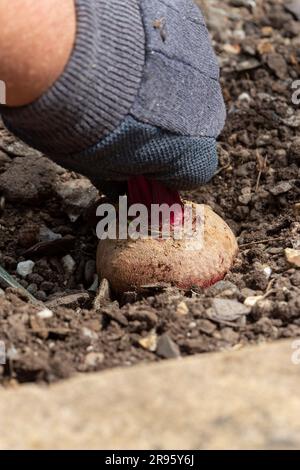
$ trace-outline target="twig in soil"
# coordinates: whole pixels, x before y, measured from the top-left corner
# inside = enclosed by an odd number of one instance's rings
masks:
[[[275,241],[285,241],[286,239],[286,237],[278,237],[276,238],[271,238],[259,240],[254,241],[239,245],[239,246],[241,249],[246,248],[250,246],[260,244],[264,244]]]
[[[267,155],[264,159],[261,155],[257,149],[256,152],[257,164],[259,171],[256,184],[255,191],[256,192],[258,191],[262,174],[262,173],[266,171],[267,169],[268,156]]]
[[[231,162],[230,160],[227,164],[218,169],[214,175],[214,177],[221,173],[221,172],[226,170],[227,169],[231,166]]]
[[[21,285],[3,268],[0,265],[0,280],[3,285],[17,289],[22,292],[24,296],[25,295],[31,303],[38,304],[42,303],[40,302],[34,297]]]
[[[274,288],[273,290],[273,284],[274,284],[276,279],[274,277],[273,280],[272,278],[268,284],[265,295],[263,296],[266,296],[270,294],[272,291],[273,293]]]

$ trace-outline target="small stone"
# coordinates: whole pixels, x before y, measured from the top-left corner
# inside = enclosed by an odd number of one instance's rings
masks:
[[[258,303],[260,301],[264,299],[264,297],[260,295],[261,296],[251,296],[247,297],[244,301],[244,305],[248,307],[252,307]]]
[[[47,309],[44,309],[37,313],[37,316],[42,319],[49,319],[53,317],[53,312],[49,309],[45,308]]]
[[[267,63],[269,67],[275,74],[278,78],[282,79],[282,80],[286,78],[287,72],[288,71],[287,64],[284,58],[281,54],[276,53],[273,53],[269,54],[267,59]]]
[[[85,337],[90,339],[91,340],[97,340],[98,338],[98,337],[97,333],[96,333],[90,329],[85,327],[83,327],[81,331],[82,331],[83,336],[85,336]]]
[[[176,310],[176,314],[179,316],[184,316],[188,314],[189,312],[189,310],[185,302],[183,301],[181,301],[178,305]]]
[[[74,271],[76,266],[76,262],[75,261],[72,257],[71,255],[67,255],[62,258],[62,262],[64,269],[67,274],[72,274]]]
[[[281,182],[277,184],[277,185],[270,189],[270,191],[274,196],[278,196],[282,194],[284,194],[290,191],[293,187],[293,186],[290,182],[286,181],[281,181]]]
[[[165,359],[176,358],[180,357],[180,352],[179,348],[175,342],[170,338],[168,334],[164,334],[158,338],[157,347],[156,351],[157,355]]]
[[[263,37],[270,37],[272,36],[274,31],[272,27],[270,26],[264,26],[263,28],[262,26],[261,32]]]
[[[99,352],[91,352],[87,354],[85,358],[85,365],[88,367],[95,367],[100,364],[103,363],[105,357],[103,353]]]
[[[219,281],[219,282],[212,286],[207,290],[207,294],[212,297],[233,297],[237,295],[239,291],[236,285],[229,281]]]
[[[92,203],[96,201],[99,196],[99,192],[91,183],[88,179],[84,178],[75,179],[59,183],[56,188],[57,193],[61,198],[63,203],[63,207],[68,215],[71,222],[75,222]]]
[[[243,316],[250,314],[251,309],[243,304],[235,300],[217,298],[212,300],[212,312],[209,312],[212,320],[223,322],[231,322],[236,320]]]
[[[236,66],[236,70],[239,72],[241,72],[251,70],[259,67],[260,66],[260,62],[257,59],[253,58],[248,59],[250,60],[246,60],[237,64]]]
[[[256,4],[256,0],[230,0],[230,5],[231,5],[235,7],[243,7],[250,8],[248,7],[255,8]]]
[[[285,256],[287,260],[291,265],[295,267],[300,268],[300,250],[293,249],[289,248],[286,248],[285,251]]]
[[[44,226],[40,228],[39,233],[39,241],[41,242],[54,241],[62,238],[62,235],[54,232],[45,226]]]
[[[35,264],[33,261],[29,260],[27,261],[26,261],[18,263],[17,268],[17,274],[22,277],[24,277],[24,278],[30,274],[32,274],[33,269],[35,265]]]
[[[268,280],[271,277],[272,271],[271,267],[266,265],[264,265],[263,268],[263,272],[265,275]]]
[[[273,44],[270,43],[265,40],[262,41],[261,40],[257,46],[257,50],[261,56],[272,53],[274,53],[274,48]]]
[[[155,330],[152,330],[148,336],[142,338],[138,341],[139,345],[143,347],[143,348],[152,352],[155,352],[157,348],[157,341],[158,339]]]
[[[41,301],[44,302],[47,298],[47,296],[45,292],[41,290],[39,290],[35,295],[36,299]]]
[[[223,50],[228,53],[231,54],[236,55],[240,54],[241,50],[241,46],[238,44],[226,44],[223,46]]]
[[[293,0],[289,2],[284,2],[284,8],[289,12],[299,21],[300,21],[300,0]]]
[[[0,288],[0,296],[4,296],[5,294],[4,290]]]
[[[243,101],[249,103],[253,100],[252,99],[251,97],[248,93],[244,92],[243,93],[239,95],[238,100],[239,101]]]

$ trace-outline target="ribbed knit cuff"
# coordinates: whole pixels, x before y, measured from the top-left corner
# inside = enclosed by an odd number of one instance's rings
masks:
[[[145,58],[145,35],[138,0],[75,0],[77,16],[77,28],[76,41],[73,52],[63,74],[44,95],[32,104],[17,108],[0,107],[1,112],[5,125],[22,139],[50,156],[71,154],[85,149],[94,144],[114,130],[130,111],[138,91],[142,77]]]

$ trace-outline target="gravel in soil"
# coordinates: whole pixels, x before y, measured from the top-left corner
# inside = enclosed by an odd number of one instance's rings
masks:
[[[228,110],[227,124],[219,140],[220,168],[210,184],[184,196],[209,205],[231,225],[239,240],[240,254],[232,271],[225,280],[206,290],[193,289],[187,293],[168,286],[148,286],[140,296],[131,291],[116,299],[105,280],[98,289],[94,262],[97,243],[92,206],[98,197],[96,191],[86,180],[55,165],[11,136],[0,126],[0,264],[39,301],[31,305],[22,290],[2,285],[0,291],[0,339],[6,344],[7,362],[0,367],[0,382],[8,386],[21,382],[53,382],[80,373],[213,351],[240,348],[247,344],[300,336],[300,270],[288,255],[300,249],[300,136],[300,106],[292,103],[293,83],[300,75],[300,20],[295,0],[293,9],[284,7],[284,1],[224,1],[202,0],[202,4],[221,65],[221,79]]]

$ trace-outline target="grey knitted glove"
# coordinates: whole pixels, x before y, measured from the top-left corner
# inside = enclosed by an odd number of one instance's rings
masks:
[[[207,182],[213,175],[217,166],[216,139],[225,122],[225,109],[219,82],[219,70],[202,14],[191,0],[75,0],[77,15],[77,37],[72,56],[63,74],[43,96],[30,105],[13,109],[2,107],[1,114],[7,127],[27,143],[43,152],[61,165],[88,176],[96,186],[109,193],[114,184],[125,182],[130,176],[142,174],[150,178],[164,182],[167,186],[178,189],[188,189]]]

